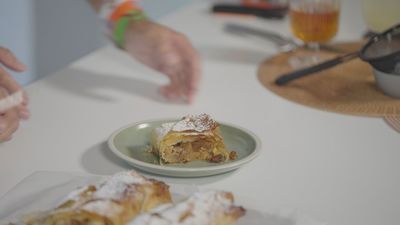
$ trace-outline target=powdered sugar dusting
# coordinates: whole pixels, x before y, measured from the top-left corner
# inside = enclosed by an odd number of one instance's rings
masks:
[[[81,195],[87,190],[88,190],[88,186],[83,186],[85,187],[81,187],[69,193],[61,202],[65,202],[69,200],[78,201]]]
[[[113,199],[117,200],[123,198],[123,194],[126,189],[128,185],[137,184],[143,184],[148,182],[145,177],[141,176],[141,175],[134,171],[127,171],[125,172],[117,173],[99,187],[97,191],[92,195],[96,198]]]
[[[93,201],[86,204],[81,209],[92,212],[108,217],[112,217],[119,214],[123,211],[123,207],[116,204],[109,200],[101,200],[97,201]]]
[[[171,130],[175,123],[165,123],[163,124],[159,127],[155,128],[156,138],[157,143],[161,143],[160,142],[169,131]]]
[[[79,213],[81,210],[110,218],[114,218],[126,212],[125,211],[126,204],[120,204],[121,202],[128,201],[130,202],[127,204],[133,204],[136,192],[135,188],[140,185],[152,185],[155,181],[151,179],[148,179],[134,171],[124,171],[116,174],[106,179],[102,183],[95,185],[90,185],[79,188],[67,195],[58,207],[48,211],[38,214],[33,217],[24,219],[24,220],[29,221],[23,224],[42,224],[43,220],[59,213],[71,213],[72,217],[70,221],[74,224],[74,219],[75,212]],[[146,190],[143,190],[147,193],[140,191],[137,193],[146,195],[148,194]],[[85,219],[78,216],[76,224],[80,224],[79,219]],[[76,201],[71,204],[70,200]]]
[[[218,126],[217,122],[212,119],[209,115],[205,114],[201,114],[199,115],[190,115],[185,117],[181,120],[176,123],[172,128],[173,131],[179,131],[177,132],[184,131],[194,131],[201,132],[214,129],[214,128]]]
[[[124,198],[124,193],[129,185],[142,184],[146,183],[151,182],[141,175],[134,171],[126,171],[115,174],[111,177],[107,179],[102,183],[96,186],[96,191],[94,191],[90,197],[91,201],[86,202],[82,205],[80,204],[72,206],[72,210],[76,207],[102,215],[106,216],[110,216],[114,215],[122,210],[121,207],[116,206],[113,200],[120,200]],[[63,202],[70,200],[79,201],[80,197],[88,188],[88,186],[77,189],[72,192],[65,198]]]
[[[158,208],[154,209],[151,213],[143,213],[127,225],[194,225],[213,224],[212,222],[217,213],[228,212],[233,205],[232,199],[226,197],[226,192],[216,191],[208,191],[204,192],[197,192],[188,199],[175,205],[171,205],[165,209],[165,205],[161,210]]]
[[[160,127],[155,128],[154,133],[155,131],[156,137],[156,143],[160,143],[163,138],[171,131],[181,132],[184,131],[194,131],[191,133],[184,133],[187,135],[196,135],[198,131],[199,132],[209,131],[217,127],[218,125],[219,124],[208,115],[206,114],[202,114],[198,115],[190,115],[183,117],[180,121],[176,122],[171,122],[162,124]]]

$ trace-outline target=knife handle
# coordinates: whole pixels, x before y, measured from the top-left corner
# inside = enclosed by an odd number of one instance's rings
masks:
[[[220,12],[226,13],[247,14],[248,14],[263,18],[272,18],[281,19],[286,15],[288,7],[275,7],[267,8],[251,7],[239,5],[225,4],[217,4],[212,7],[212,12],[217,13],[222,13]]]
[[[321,63],[292,72],[282,75],[278,78],[275,80],[275,84],[281,86],[293,80],[318,72],[323,70],[328,69],[337,65],[355,58],[358,57],[359,53],[358,51],[356,52],[349,53],[347,54],[342,56],[336,57],[330,60],[325,61]]]

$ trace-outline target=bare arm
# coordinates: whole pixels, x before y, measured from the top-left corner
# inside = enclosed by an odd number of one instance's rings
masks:
[[[126,0],[124,1],[119,1],[119,5],[112,5],[114,12],[112,12],[105,18],[108,24],[115,30],[118,25],[118,21],[122,18],[126,20],[126,17],[130,18],[128,25],[123,26],[124,32],[118,40],[123,40],[121,44],[116,41],[117,45],[143,64],[160,72],[169,78],[170,83],[160,88],[160,92],[167,98],[171,100],[182,99],[188,102],[192,102],[198,88],[201,75],[201,71],[200,60],[196,51],[188,40],[184,35],[173,30],[167,27],[152,21],[145,17],[139,19],[130,13],[124,14],[120,12],[128,12],[130,6],[132,10],[141,10],[135,5],[133,1]],[[111,0],[87,0],[97,12],[104,12],[103,7],[108,7]]]

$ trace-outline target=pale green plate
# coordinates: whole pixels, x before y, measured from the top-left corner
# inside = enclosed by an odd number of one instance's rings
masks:
[[[219,123],[222,136],[227,147],[231,151],[235,151],[239,154],[237,160],[220,163],[211,163],[204,161],[197,161],[181,164],[159,165],[158,158],[148,151],[151,132],[154,128],[159,126],[164,123],[173,121],[175,120],[158,120],[152,121],[140,122],[123,127],[114,132],[108,140],[109,147],[113,153],[133,166],[148,172],[169,176],[184,177],[196,177],[214,175],[230,171],[235,169],[250,161],[256,157],[260,151],[261,143],[258,137],[248,130],[224,123]]]

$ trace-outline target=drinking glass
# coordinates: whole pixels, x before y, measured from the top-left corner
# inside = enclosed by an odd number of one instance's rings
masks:
[[[290,24],[293,35],[300,40],[312,50],[311,55],[297,58],[297,67],[302,66],[308,66],[319,62],[320,60],[318,54],[319,48],[319,44],[329,42],[336,34],[338,30],[339,18],[340,4],[340,0],[289,0],[289,6]]]

